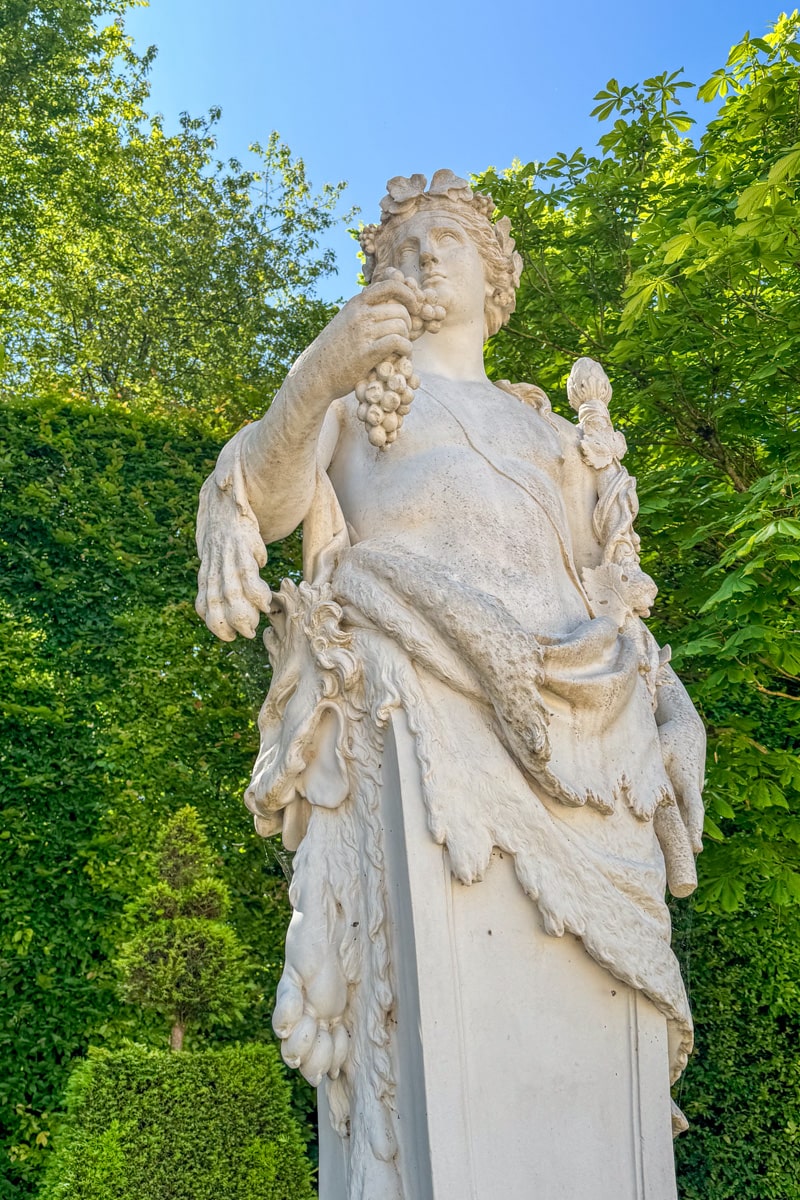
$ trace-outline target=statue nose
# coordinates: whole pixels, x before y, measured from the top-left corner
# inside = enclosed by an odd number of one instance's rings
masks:
[[[437,257],[433,251],[424,251],[420,253],[420,264],[424,267],[429,265],[438,261]]]

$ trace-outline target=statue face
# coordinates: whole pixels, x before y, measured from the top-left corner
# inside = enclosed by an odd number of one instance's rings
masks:
[[[466,229],[449,213],[426,208],[398,224],[394,232],[391,263],[405,275],[415,278],[422,288],[434,288],[438,300],[447,310],[446,324],[467,320],[478,320],[482,328],[487,286],[483,261],[477,247]]]

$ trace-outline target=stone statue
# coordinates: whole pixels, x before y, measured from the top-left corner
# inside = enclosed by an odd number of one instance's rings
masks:
[[[232,438],[202,490],[198,523],[199,613],[219,638],[254,637],[262,612],[274,678],[259,718],[261,749],[245,799],[259,831],[295,851],[286,960],[273,1018],[285,1060],[320,1088],[322,1200],[499,1200],[534,1196],[549,1200],[675,1200],[670,1130],[686,1124],[668,1094],[692,1047],[691,1017],[671,941],[665,887],[682,897],[695,887],[694,855],[701,849],[704,732],[687,694],[644,623],[657,588],[639,566],[635,482],[621,464],[626,442],[608,417],[611,388],[602,367],[588,358],[576,362],[567,389],[577,423],[559,418],[537,386],[488,381],[482,345],[512,314],[521,267],[505,218],[492,225],[493,202],[447,170],[390,180],[380,223],[362,231],[367,282],[296,362],[265,416]],[[260,577],[269,544],[303,522],[304,579],[272,594]]]

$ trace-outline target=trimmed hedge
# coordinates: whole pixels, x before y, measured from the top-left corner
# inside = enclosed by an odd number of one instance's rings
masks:
[[[306,1161],[300,1129],[290,1114],[289,1089],[281,1074],[277,1052],[269,1045],[252,1045],[192,1053],[172,1053],[134,1045],[118,1051],[92,1050],[72,1073],[66,1095],[66,1113],[42,1188],[39,1200],[312,1200],[311,1165]]]
[[[162,1043],[160,1021],[120,1002],[111,961],[121,942],[136,932],[122,911],[150,880],[151,853],[158,826],[181,804],[195,806],[207,830],[216,868],[232,895],[231,924],[246,946],[259,948],[249,1019],[215,1037],[215,1043],[245,1041],[253,1030],[270,1039],[269,1013],[281,966],[289,911],[284,874],[256,834],[241,799],[259,743],[254,718],[269,683],[268,661],[261,642],[220,643],[193,612],[196,573],[194,522],[198,490],[220,447],[200,425],[50,396],[37,401],[0,403],[0,813],[0,864],[4,918],[0,934],[0,1200],[22,1200],[34,1194],[49,1150],[50,1116],[57,1108],[72,1064],[91,1044],[114,1048],[128,1041]],[[293,568],[276,551],[270,565],[277,577]]]
[[[674,943],[680,958],[696,1022],[696,1049],[675,1094],[691,1126],[675,1143],[680,1200],[800,1200],[800,946],[795,925],[782,926],[774,916],[757,920],[738,914],[727,916],[698,912],[690,905],[673,905]]]

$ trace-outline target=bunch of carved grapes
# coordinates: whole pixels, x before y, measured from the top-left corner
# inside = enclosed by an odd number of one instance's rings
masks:
[[[411,359],[406,356],[393,356],[383,361],[370,371],[367,379],[359,381],[355,389],[358,404],[357,415],[367,428],[370,444],[384,449],[395,441],[421,381],[414,373]],[[411,323],[410,339],[414,341],[425,332],[437,333],[445,316],[445,309],[437,303],[436,293],[431,289],[421,289],[415,279],[404,277],[402,272],[391,268],[379,275],[381,280],[393,279],[403,282],[414,295],[414,306],[410,309]]]

